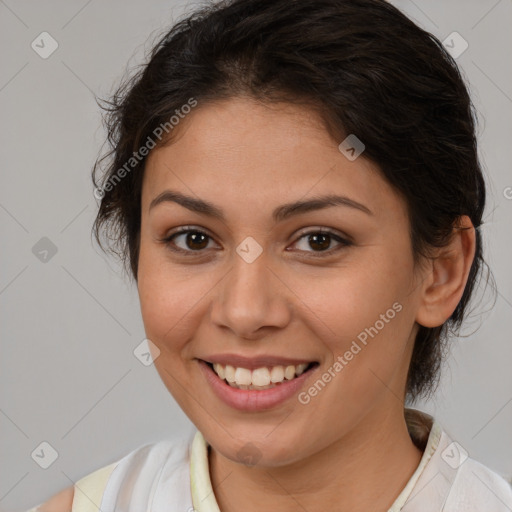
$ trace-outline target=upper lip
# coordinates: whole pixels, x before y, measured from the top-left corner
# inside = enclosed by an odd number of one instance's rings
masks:
[[[291,365],[296,366],[302,364],[308,364],[314,362],[312,359],[299,359],[269,355],[262,355],[254,357],[250,357],[234,354],[213,354],[215,355],[205,356],[202,360],[209,363],[217,363],[224,366],[229,365],[235,367],[239,367],[252,370],[258,368],[264,367],[285,366]]]

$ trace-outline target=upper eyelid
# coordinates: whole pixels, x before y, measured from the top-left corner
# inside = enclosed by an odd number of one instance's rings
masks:
[[[294,234],[295,239],[294,244],[303,237],[311,234],[322,233],[341,239],[338,243],[343,243],[344,241],[346,246],[353,243],[351,237],[333,228],[321,227],[314,227],[303,228]],[[191,232],[198,232],[207,236],[216,243],[215,237],[210,234],[206,228],[191,226],[186,225],[178,228],[173,232],[165,236],[162,240],[164,242],[171,242],[171,240],[180,235],[185,235]],[[186,252],[203,252],[201,251],[195,251],[178,248],[178,250],[182,250]],[[315,250],[310,252],[316,252]]]
[[[329,234],[333,234],[346,239],[348,241],[352,240],[350,236],[334,228],[322,227],[317,227],[313,226],[308,228],[303,228],[294,234],[294,236],[303,236],[308,234],[313,233],[323,232]],[[204,234],[208,236],[213,239],[216,238],[205,228],[185,225],[178,228],[173,232],[169,234],[164,236],[165,240],[176,235],[182,234],[190,232],[199,232]]]

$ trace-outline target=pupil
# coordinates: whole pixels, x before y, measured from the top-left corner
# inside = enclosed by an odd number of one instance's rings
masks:
[[[314,234],[309,236],[309,242],[313,249],[315,244],[319,245],[319,250],[324,250],[328,249],[330,236],[326,234]]]
[[[189,233],[187,237],[187,244],[189,248],[194,249],[201,249],[207,246],[207,236],[201,233],[193,232],[195,233]],[[199,244],[199,248],[197,245],[194,248],[194,244]],[[202,237],[202,241],[197,242],[199,241]]]

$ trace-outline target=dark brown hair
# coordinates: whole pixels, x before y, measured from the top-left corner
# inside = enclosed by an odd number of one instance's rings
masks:
[[[406,392],[409,399],[431,395],[438,383],[441,363],[444,358],[449,327],[460,327],[483,264],[481,227],[486,195],[484,179],[478,157],[475,131],[476,117],[467,89],[456,64],[437,38],[420,28],[393,6],[382,0],[234,0],[201,6],[178,22],[155,43],[145,64],[134,74],[123,81],[113,96],[104,105],[109,151],[96,162],[92,174],[96,197],[102,198],[93,230],[100,247],[102,231],[111,250],[122,258],[126,269],[137,279],[140,225],[141,186],[146,157],[139,154],[142,147],[169,142],[173,133],[169,123],[193,97],[198,104],[245,95],[265,103],[280,102],[300,103],[316,110],[333,138],[339,143],[349,134],[355,134],[365,145],[364,156],[377,164],[384,177],[404,198],[408,208],[412,252],[416,263],[432,256],[431,249],[446,245],[460,215],[468,215],[476,229],[476,252],[462,298],[452,315],[443,325],[433,328],[419,327],[409,371]],[[160,126],[167,126],[165,138],[154,141]]]

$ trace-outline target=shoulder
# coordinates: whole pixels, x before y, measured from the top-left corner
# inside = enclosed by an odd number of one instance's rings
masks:
[[[112,475],[111,480],[116,481],[128,478],[131,480],[137,475],[139,479],[153,477],[161,471],[164,466],[169,468],[176,467],[188,466],[188,462],[190,442],[190,439],[164,439],[152,443],[141,445],[134,449],[116,462],[110,466]]]
[[[401,510],[411,512],[418,510],[442,510],[446,512],[512,512],[512,486],[499,474],[470,456],[466,449],[456,441],[435,421],[429,429],[428,441],[420,464],[404,491],[404,496],[397,499],[397,507],[390,510]]]
[[[152,443],[143,445],[136,448],[115,463],[105,487],[106,492],[114,495],[132,487],[138,487],[142,489],[150,489],[160,481],[162,477],[175,479],[179,477],[182,485],[187,479],[189,463],[190,439],[165,439]],[[85,480],[91,478],[87,476]]]
[[[98,512],[98,508],[91,507],[91,501],[98,504],[109,503],[115,503],[119,496],[130,496],[134,499],[144,502],[148,501],[164,480],[165,486],[176,491],[186,488],[188,480],[189,440],[174,440],[167,439],[139,446],[115,462],[83,477],[75,483],[75,487],[81,491],[76,493],[72,505],[73,512]],[[101,509],[106,510],[102,505]]]
[[[29,512],[35,511],[40,512],[70,512],[72,508],[73,499],[74,495],[74,486],[70,486],[51,497],[51,498],[37,507],[30,510]]]
[[[91,506],[95,503],[101,503],[105,496],[114,496],[126,489],[132,488],[136,483],[141,489],[151,488],[154,482],[158,480],[164,468],[177,476],[185,473],[188,469],[189,439],[180,440],[165,439],[148,444],[140,445],[111,464],[103,466],[77,480],[74,485],[56,494],[47,501],[25,512],[48,512],[97,511],[99,507]],[[184,485],[182,480],[179,485]]]
[[[469,457],[458,469],[457,474],[447,501],[447,511],[456,510],[463,510],[469,512],[483,510],[491,510],[494,512],[508,511],[512,510],[512,485],[506,481],[503,477],[478,461]]]

